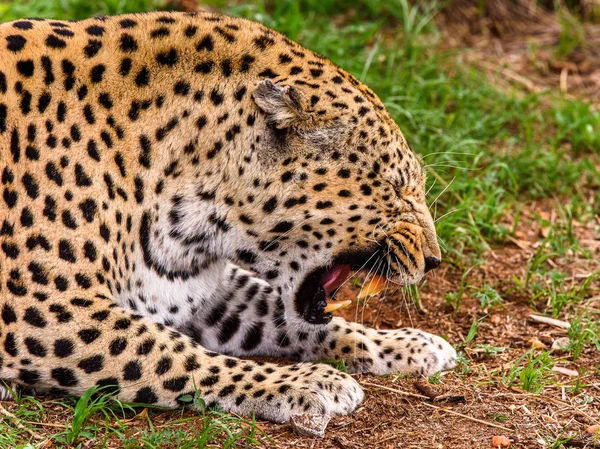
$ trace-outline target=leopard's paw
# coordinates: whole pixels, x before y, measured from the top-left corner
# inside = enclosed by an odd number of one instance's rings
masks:
[[[257,373],[250,378],[256,383],[252,388],[225,403],[219,399],[220,405],[224,408],[247,416],[253,413],[260,418],[275,422],[286,422],[295,414],[316,414],[333,416],[338,415],[345,415],[351,413],[363,399],[364,394],[362,388],[351,376],[326,365],[304,364],[299,364],[294,366],[276,367],[274,372],[267,374]]]
[[[391,331],[372,331],[361,337],[359,342],[353,342],[354,350],[342,355],[348,366],[349,372],[356,372],[380,374],[390,374],[402,372],[425,376],[430,376],[439,371],[448,370],[456,367],[456,352],[452,346],[442,338],[416,329],[405,328]],[[356,334],[347,336],[356,339]]]

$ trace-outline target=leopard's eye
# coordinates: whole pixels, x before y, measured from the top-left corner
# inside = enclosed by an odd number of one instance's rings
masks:
[[[411,212],[414,212],[415,208],[415,206],[412,200],[406,198],[402,198],[403,202],[408,206]]]

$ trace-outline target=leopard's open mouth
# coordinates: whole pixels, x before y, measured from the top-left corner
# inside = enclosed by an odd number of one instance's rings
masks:
[[[340,286],[350,279],[353,272],[368,270],[374,274],[385,274],[389,268],[387,263],[383,262],[376,249],[375,251],[362,251],[358,253],[348,253],[337,257],[331,265],[320,267],[314,270],[305,278],[296,294],[295,303],[296,312],[307,322],[313,324],[327,324],[332,320],[332,312],[353,303],[349,300],[339,301],[336,297],[336,293]]]

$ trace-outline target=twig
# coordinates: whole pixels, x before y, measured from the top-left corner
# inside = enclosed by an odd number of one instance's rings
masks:
[[[464,395],[455,395],[450,393],[440,394],[434,391],[428,384],[417,381],[416,380],[413,384],[417,390],[426,396],[433,402],[446,402],[451,403],[466,402]]]
[[[375,442],[375,444],[380,444],[383,442],[391,440],[397,438],[401,437],[401,434],[394,434],[389,436],[388,436],[381,439]]]
[[[511,70],[504,68],[503,67],[500,71],[502,75],[524,86],[529,91],[534,93],[538,93],[542,90],[537,86],[529,79]]]
[[[427,396],[413,393],[407,392],[389,387],[372,383],[363,381],[362,384],[383,389],[390,391],[407,396],[413,397],[421,399],[431,399]]]
[[[539,93],[542,89],[537,86],[529,79],[507,68],[503,68],[493,64],[479,61],[481,62],[478,63],[488,70],[492,71],[497,70],[503,75],[513,81],[518,83],[525,87],[529,91],[535,93]]]
[[[572,377],[576,377],[580,375],[577,371],[563,367],[557,366],[552,367],[552,371],[556,372],[556,373]]]
[[[333,442],[341,449],[346,449],[347,447],[339,438],[337,436],[333,438]]]
[[[24,420],[21,421],[27,424],[36,426],[49,427],[62,429],[66,429],[66,425],[62,424],[58,424],[45,422],[36,422]]]
[[[520,241],[516,239],[509,235],[508,237],[506,238],[514,244],[521,249],[525,251],[530,251],[530,249],[527,245]]]
[[[563,94],[566,94],[568,89],[567,78],[568,80],[568,69],[567,67],[563,67],[560,74],[560,89]]]
[[[434,400],[440,395],[438,394],[432,390],[432,388],[425,384],[418,381],[415,381],[413,384],[418,391],[419,391],[433,401]]]
[[[529,318],[534,321],[546,324],[565,329],[569,329],[571,325],[567,322],[543,316],[535,315],[536,314],[531,314],[530,313]]]
[[[447,413],[459,416],[468,420],[503,430],[509,432],[514,432],[514,429],[512,429],[502,426],[486,421],[475,418],[450,410],[425,402],[422,402],[421,404],[434,409]],[[400,394],[404,395],[418,398],[423,399],[429,399],[427,396],[411,393],[396,389],[381,385],[374,384],[367,382],[362,382],[363,384],[373,386]]]
[[[556,399],[550,396],[543,396],[525,392],[515,394],[510,394],[514,397],[522,397],[531,398],[543,402],[551,402],[556,405],[574,410],[577,413],[582,415],[589,419],[593,423],[600,423],[597,417],[593,417],[582,410],[564,401]]]
[[[600,444],[596,443],[592,441],[583,441],[574,440],[563,443],[563,445],[566,447],[587,448],[591,449],[600,448]]]
[[[468,420],[472,421],[509,432],[514,432],[514,429],[512,429],[502,426],[486,421],[482,420],[451,410],[443,408],[424,402],[422,404],[428,407],[447,413],[459,416]]]

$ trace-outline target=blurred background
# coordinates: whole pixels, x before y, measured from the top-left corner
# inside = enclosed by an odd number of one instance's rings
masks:
[[[600,0],[459,0],[449,1],[375,0],[248,0],[244,1],[148,0],[23,0],[0,3],[0,22],[26,17],[70,19],[153,10],[215,11],[259,21],[335,62],[371,87],[379,95],[417,153],[421,156],[428,172],[428,195],[444,254],[444,264],[418,286],[391,292],[344,310],[346,317],[383,329],[405,326],[418,327],[447,337],[461,352],[460,366],[454,371],[430,380],[430,384],[454,388],[467,395],[469,403],[458,409],[463,413],[520,429],[520,447],[559,447],[584,435],[586,426],[598,422],[598,377],[600,373],[600,62]],[[411,441],[418,447],[441,447],[430,443],[439,432],[437,425],[421,418],[432,413],[415,399],[408,414],[393,393],[367,394],[366,410],[336,421],[329,437],[315,447],[390,447],[400,441]],[[445,438],[453,448],[489,447],[490,426],[445,417]],[[150,424],[134,435],[141,441],[190,442],[193,434],[153,430]],[[300,447],[294,436],[272,425],[264,425],[268,434],[278,434],[277,446]],[[377,380],[392,388],[412,389],[412,384],[399,376]],[[111,441],[131,442],[133,423],[124,433],[103,431]],[[532,312],[559,320],[562,325],[550,327],[531,319]],[[363,279],[358,278],[343,294],[355,298]],[[0,429],[0,442],[14,431]],[[30,404],[24,410],[29,413],[37,407]]]

